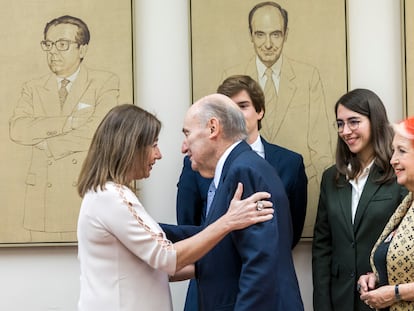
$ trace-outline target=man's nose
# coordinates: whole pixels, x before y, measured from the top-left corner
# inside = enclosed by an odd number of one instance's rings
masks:
[[[187,153],[188,149],[187,145],[185,141],[184,140],[181,147],[181,151],[183,154]]]
[[[266,48],[270,49],[272,46],[273,45],[271,39],[270,35],[266,35],[265,46]]]

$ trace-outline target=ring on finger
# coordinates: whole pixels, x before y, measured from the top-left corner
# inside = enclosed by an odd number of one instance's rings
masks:
[[[256,204],[256,210],[259,211],[263,210],[264,206],[263,202],[261,201],[257,201]]]

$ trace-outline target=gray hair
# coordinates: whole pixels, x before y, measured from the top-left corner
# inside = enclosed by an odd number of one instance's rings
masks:
[[[222,126],[224,138],[234,142],[239,140],[243,140],[247,138],[246,122],[243,114],[239,107],[228,97],[222,94],[212,94],[207,96],[206,96],[199,100],[200,108],[198,112],[198,117],[201,124],[205,125],[212,118],[217,118]]]

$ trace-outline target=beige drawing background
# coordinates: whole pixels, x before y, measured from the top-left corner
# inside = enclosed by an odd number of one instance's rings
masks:
[[[346,0],[333,0],[329,1],[321,0],[295,1],[282,0],[277,2],[288,11],[289,17],[288,27],[289,29],[287,42],[285,43],[283,53],[296,60],[315,66],[319,71],[324,88],[329,124],[334,122],[334,105],[337,99],[347,91],[347,56],[346,33]],[[242,1],[234,0],[191,0],[192,61],[193,87],[193,101],[209,93],[215,92],[217,87],[222,80],[224,70],[254,56],[253,46],[250,41],[248,25],[248,13],[253,6],[261,1],[246,0]],[[309,194],[307,216],[303,233],[303,237],[312,237],[319,193],[318,187],[313,187]],[[333,153],[335,149],[337,135],[334,130],[333,126],[328,126],[332,133],[327,133],[332,139],[331,144],[326,140]],[[295,125],[292,123],[292,137],[305,134],[295,132]]]
[[[130,0],[58,0],[36,0],[32,1],[16,0],[10,1],[0,0],[1,6],[0,32],[1,38],[0,60],[2,71],[0,78],[0,97],[2,101],[0,108],[0,137],[1,147],[0,151],[1,191],[2,203],[0,207],[0,245],[29,242],[29,236],[22,226],[24,206],[24,183],[30,159],[31,148],[13,143],[9,137],[8,121],[19,98],[22,86],[24,82],[44,75],[50,72],[46,60],[46,54],[40,49],[40,42],[43,38],[43,30],[46,23],[56,17],[67,14],[79,17],[88,25],[91,35],[88,51],[84,62],[90,69],[99,69],[114,72],[120,79],[120,94],[119,103],[132,102],[133,98],[132,31],[132,9]],[[46,237],[36,242],[70,242],[65,240],[51,241]],[[77,193],[68,193],[68,196],[77,196]]]
[[[405,28],[405,32],[404,36],[405,42],[405,52],[406,60],[405,58],[406,82],[405,80],[406,86],[406,112],[407,116],[413,116],[414,114],[414,56],[414,1],[407,0],[409,1],[403,1],[404,11],[405,9],[405,15],[403,28]]]

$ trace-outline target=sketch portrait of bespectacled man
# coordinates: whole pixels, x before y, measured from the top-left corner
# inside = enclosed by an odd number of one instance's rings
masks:
[[[119,91],[119,77],[110,72],[88,69],[82,62],[87,53],[90,36],[89,30],[85,22],[76,17],[65,15],[56,18],[47,23],[44,29],[44,37],[40,45],[45,54],[51,73],[37,79],[31,80],[24,84],[21,97],[10,120],[10,137],[16,143],[28,146],[33,150],[26,182],[24,221],[23,226],[34,235],[38,232],[57,232],[61,233],[75,231],[74,222],[77,218],[79,207],[78,200],[64,194],[76,186],[78,174],[95,129],[106,113],[118,103]]]
[[[249,75],[259,83],[264,91],[266,104],[260,133],[267,141],[295,151],[303,156],[308,182],[308,206],[303,235],[309,238],[312,234],[319,192],[320,178],[324,170],[333,163],[333,151],[335,143],[335,133],[332,125],[334,116],[333,106],[337,97],[347,86],[346,61],[346,34],[344,5],[343,1],[333,1],[327,9],[319,0],[313,0],[311,4],[300,2],[282,1],[278,2],[270,1],[250,1],[235,11],[236,3],[215,3],[215,10],[223,13],[215,17],[216,24],[221,33],[210,30],[214,35],[203,32],[203,23],[198,21],[199,13],[213,10],[213,5],[204,5],[193,0],[193,81],[194,92],[199,96],[198,92],[209,89],[210,80],[221,81],[230,75],[242,74]],[[213,60],[208,55],[206,49],[214,43]],[[243,23],[244,28],[238,36],[237,28]]]
[[[132,61],[131,22],[131,3],[123,0],[117,4],[107,2],[108,8],[103,5],[96,7],[101,16],[124,16],[126,20],[121,22],[111,29],[98,17],[83,13],[83,7],[79,1],[75,1],[62,8],[53,3],[45,14],[46,18],[36,17],[37,23],[31,28],[37,36],[28,40],[31,46],[36,46],[38,52],[28,53],[33,60],[37,54],[41,59],[33,66],[15,65],[16,70],[24,71],[26,67],[28,74],[25,80],[20,75],[12,78],[20,82],[20,93],[6,96],[15,99],[8,112],[8,147],[3,156],[10,158],[8,172],[14,172],[16,179],[2,186],[9,189],[5,197],[9,203],[2,207],[4,213],[7,217],[9,225],[0,230],[0,243],[75,242],[80,200],[76,190],[78,176],[92,137],[98,125],[109,110],[121,102],[132,102]],[[106,52],[119,50],[120,45],[126,50],[119,51],[117,61],[111,61],[111,53]],[[11,153],[18,149],[13,160]],[[53,12],[68,12],[59,15]],[[12,7],[13,14],[17,14]]]

